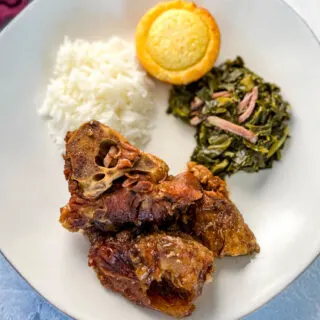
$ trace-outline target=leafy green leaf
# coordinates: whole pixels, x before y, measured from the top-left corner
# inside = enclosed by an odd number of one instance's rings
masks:
[[[277,85],[266,82],[260,77],[246,67],[242,58],[238,57],[234,60],[229,60],[218,67],[215,67],[202,78],[197,81],[186,86],[174,86],[171,91],[168,112],[189,123],[191,117],[190,112],[190,103],[196,96],[205,102],[200,111],[200,116],[204,119],[210,116],[217,116],[234,123],[238,124],[237,106],[247,93],[257,86],[259,94],[253,113],[242,125],[257,135],[259,140],[254,144],[234,134],[223,131],[216,127],[206,126],[205,122],[198,124],[196,135],[197,146],[192,155],[192,160],[205,165],[214,173],[223,176],[232,174],[240,170],[248,172],[255,172],[261,169],[271,168],[273,161],[281,159],[281,151],[289,135],[288,123],[290,115],[291,106],[281,96],[280,89]],[[230,96],[213,99],[212,95],[214,92],[228,90]]]

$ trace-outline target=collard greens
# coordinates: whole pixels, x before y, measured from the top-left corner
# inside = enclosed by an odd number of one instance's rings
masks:
[[[198,81],[185,86],[174,86],[171,91],[168,112],[188,123],[196,115],[201,121],[195,123],[197,128],[196,135],[197,145],[190,159],[208,167],[214,174],[222,176],[230,175],[240,170],[255,172],[261,169],[272,167],[272,161],[281,159],[281,151],[289,135],[288,125],[290,105],[282,98],[279,87],[274,84],[268,83],[244,66],[242,58],[238,57],[232,61],[227,61],[219,67],[214,67],[211,71]],[[216,116],[242,126],[255,134],[258,138],[257,142],[254,144],[240,136],[220,129],[219,127],[210,125],[206,119],[210,116]],[[239,115],[237,111],[237,107],[247,93],[251,92],[254,87],[258,88],[258,96],[253,113],[247,120],[240,124],[238,121]],[[196,110],[191,110],[191,105],[196,96],[198,101],[202,101],[202,106]],[[213,99],[212,94],[221,91],[228,91],[228,95]]]

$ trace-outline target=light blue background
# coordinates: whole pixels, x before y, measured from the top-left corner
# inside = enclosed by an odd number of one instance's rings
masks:
[[[245,318],[247,320],[320,320],[320,256],[293,284],[292,284],[278,296],[256,312]],[[0,255],[0,320],[71,320],[54,307],[49,304],[20,277],[4,258]],[[293,4],[302,2],[298,1],[289,1]]]

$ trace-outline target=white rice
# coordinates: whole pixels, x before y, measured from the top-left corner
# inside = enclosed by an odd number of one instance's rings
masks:
[[[153,112],[154,101],[152,95],[153,84],[146,74],[140,67],[136,59],[133,45],[117,37],[113,37],[107,42],[89,42],[82,40],[70,41],[67,37],[58,52],[54,69],[53,77],[48,85],[45,98],[37,113],[47,120],[50,135],[61,150],[64,150],[64,138],[67,131],[76,129],[82,124],[91,120],[98,120],[123,134],[130,142],[139,147],[143,147],[150,138],[150,118]]]

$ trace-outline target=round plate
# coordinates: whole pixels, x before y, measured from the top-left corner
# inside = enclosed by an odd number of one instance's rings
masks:
[[[78,319],[95,320],[110,318],[119,319],[165,319],[161,314],[135,306],[116,294],[104,289],[87,265],[88,244],[81,234],[70,234],[58,224],[59,210],[68,200],[67,184],[64,180],[62,158],[48,136],[45,123],[36,115],[36,109],[42,98],[51,73],[56,51],[64,36],[94,40],[105,40],[113,34],[133,40],[135,26],[145,11],[158,1],[148,0],[123,0],[119,1],[97,0],[37,0],[0,35],[0,140],[1,150],[0,163],[1,173],[0,196],[0,236],[1,250],[26,279],[45,297],[63,311]],[[254,174],[239,173],[229,180],[232,198],[255,233],[262,252],[255,257],[227,258],[217,261],[214,282],[206,287],[191,319],[236,319],[256,309],[280,291],[300,273],[319,254],[320,244],[318,198],[320,194],[319,149],[320,125],[320,111],[317,94],[320,84],[320,47],[301,19],[286,5],[278,0],[259,1],[255,0],[205,0],[197,2],[214,13],[222,33],[222,47],[220,61],[241,55],[249,67],[268,80],[280,85],[285,96],[292,105],[291,138],[284,152],[283,160],[275,165],[273,169]],[[147,150],[165,159],[174,173],[183,170],[194,146],[193,131],[178,120],[166,114],[168,87],[157,82],[157,104],[156,127]]]

